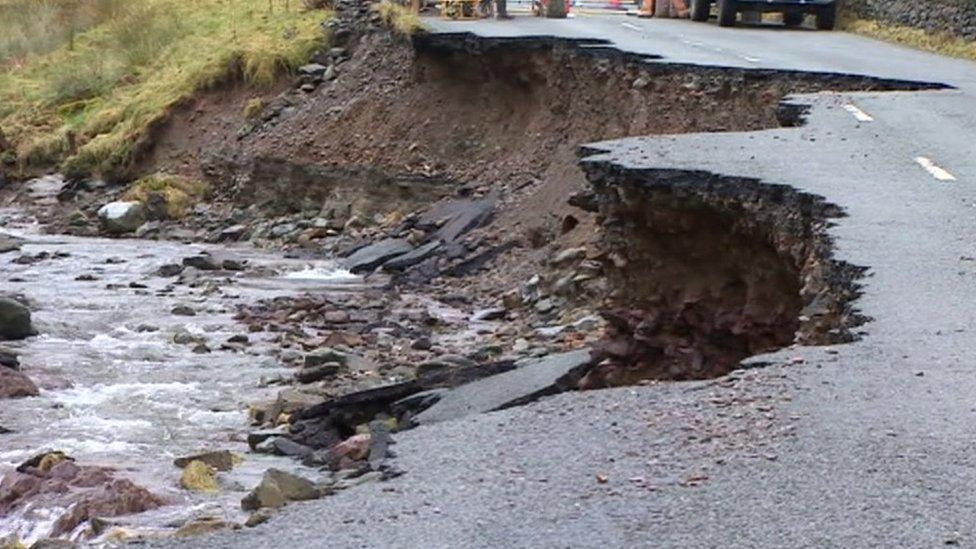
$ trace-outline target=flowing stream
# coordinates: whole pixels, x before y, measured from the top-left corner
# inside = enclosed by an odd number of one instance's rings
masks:
[[[25,341],[3,343],[21,355],[22,370],[42,388],[40,397],[0,401],[0,424],[14,432],[0,435],[0,476],[30,457],[44,450],[62,450],[82,464],[104,464],[173,503],[160,509],[118,521],[137,531],[164,530],[200,514],[241,521],[240,499],[270,466],[294,470],[299,465],[285,458],[251,455],[231,473],[221,475],[222,489],[218,495],[194,495],[179,488],[180,470],[171,464],[174,458],[205,450],[229,449],[243,455],[247,448],[242,436],[248,428],[247,403],[273,398],[279,388],[264,386],[261,380],[287,374],[272,354],[267,332],[247,334],[246,328],[233,320],[236,304],[305,291],[356,291],[360,281],[326,262],[288,260],[249,248],[215,248],[249,262],[246,272],[208,276],[196,288],[154,274],[159,267],[216,247],[121,239],[91,239],[43,235],[38,228],[12,211],[0,211],[0,231],[26,239],[22,251],[0,255],[0,290],[23,295],[29,300],[40,335]],[[28,543],[46,536],[59,510],[40,504],[0,518],[0,538],[13,533]],[[191,346],[174,343],[174,334],[186,332],[205,338],[213,353],[195,354]],[[242,349],[221,349],[230,337],[245,333],[251,342]],[[175,305],[188,305],[197,311],[196,316],[177,316],[170,313]],[[20,256],[36,256],[44,252],[51,256],[28,265],[11,261]]]

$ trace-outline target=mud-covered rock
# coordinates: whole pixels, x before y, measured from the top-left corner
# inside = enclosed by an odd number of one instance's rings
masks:
[[[173,461],[176,467],[183,468],[187,466],[194,461],[202,462],[218,471],[226,472],[232,470],[235,465],[240,458],[236,457],[233,453],[228,450],[218,450],[220,451],[205,452],[189,456],[177,458]]]
[[[38,334],[33,326],[31,319],[31,312],[26,306],[13,299],[0,297],[0,340],[11,340],[22,339]]]
[[[38,387],[25,375],[21,372],[4,366],[0,366],[0,400],[7,399],[37,396],[39,393]]]
[[[275,508],[284,506],[288,501],[300,501],[320,498],[320,492],[312,482],[302,477],[276,469],[269,469],[265,474],[262,480],[242,501],[242,509],[252,511],[262,508]]]

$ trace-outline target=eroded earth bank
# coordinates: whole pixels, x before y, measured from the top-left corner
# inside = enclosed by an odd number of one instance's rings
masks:
[[[637,135],[756,130],[803,123],[802,101],[784,99],[793,94],[848,90],[912,90],[926,85],[851,76],[680,66],[622,53],[603,44],[540,38],[504,40],[445,34],[404,37],[389,31],[369,4],[345,2],[322,28],[331,41],[288,85],[269,92],[227,82],[180,109],[141,151],[131,170],[207,190],[176,195],[173,188],[53,175],[0,188],[2,202],[0,336],[10,340],[0,353],[0,472],[0,533],[29,544],[49,536],[96,544],[257,526],[291,501],[315,499],[411,473],[399,465],[394,442],[402,430],[535,402],[554,393],[721,377],[719,400],[755,402],[742,360],[796,344],[840,344],[853,340],[865,319],[855,308],[862,268],[835,259],[827,229],[843,212],[822,198],[781,185],[694,171],[632,170],[600,159],[587,143]],[[764,433],[762,404],[750,428],[728,434],[716,448],[716,459],[735,451],[763,455]],[[689,486],[708,481],[705,474],[682,479]]]

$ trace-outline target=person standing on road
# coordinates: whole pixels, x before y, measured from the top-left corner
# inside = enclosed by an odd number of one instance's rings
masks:
[[[495,0],[495,19],[508,19],[510,18],[507,13],[507,0]]]

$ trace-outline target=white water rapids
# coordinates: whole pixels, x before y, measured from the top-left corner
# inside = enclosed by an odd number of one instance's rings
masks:
[[[244,273],[219,275],[220,285],[191,288],[153,274],[160,266],[200,252],[204,247],[167,242],[150,242],[127,239],[89,239],[44,235],[11,212],[0,212],[0,232],[22,236],[26,242],[21,251],[0,255],[0,291],[23,295],[30,301],[40,335],[25,341],[0,343],[21,354],[22,371],[42,387],[40,397],[0,401],[0,424],[14,432],[0,435],[0,476],[42,450],[62,450],[82,464],[99,464],[117,468],[121,475],[172,501],[170,506],[117,521],[136,531],[170,530],[187,518],[203,514],[240,522],[240,498],[257,483],[264,470],[271,466],[293,469],[298,466],[291,460],[250,455],[234,472],[222,475],[222,490],[217,496],[192,494],[178,488],[180,470],[173,466],[172,459],[204,450],[228,449],[244,454],[243,435],[248,429],[246,404],[273,397],[278,388],[262,386],[261,380],[286,373],[269,351],[270,333],[247,334],[252,342],[242,353],[219,348],[233,335],[246,334],[246,328],[233,320],[236,304],[305,291],[355,291],[360,279],[329,264],[287,260],[247,248],[230,250],[235,257],[246,259],[253,268]],[[0,538],[13,533],[27,543],[46,536],[59,510],[37,506],[0,517]],[[175,344],[173,335],[182,330],[206,338],[211,354],[193,354],[190,345]],[[13,263],[14,258],[44,252],[61,255],[29,264]],[[199,311],[196,316],[175,316],[170,312],[176,304],[186,304]],[[75,280],[86,273],[96,280]]]

